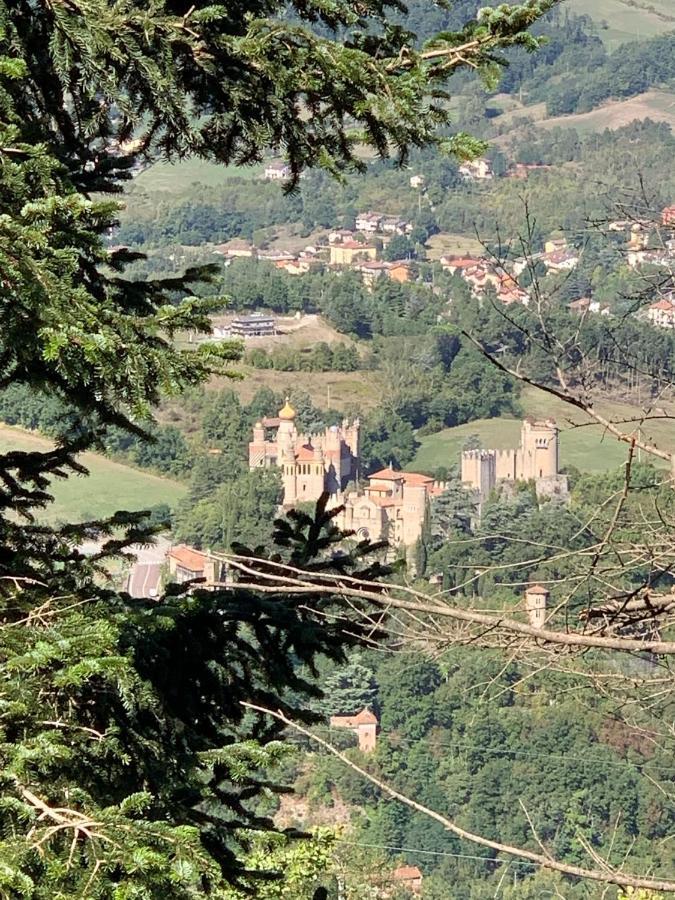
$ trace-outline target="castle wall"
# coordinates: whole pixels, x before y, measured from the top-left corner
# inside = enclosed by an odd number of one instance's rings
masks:
[[[488,450],[473,450],[463,452],[461,458],[461,481],[480,493],[482,498],[488,496],[495,485],[497,480],[496,459],[496,451]]]
[[[495,451],[495,459],[496,481],[506,480],[511,481],[518,479],[518,450],[507,449],[505,450],[499,450]]]

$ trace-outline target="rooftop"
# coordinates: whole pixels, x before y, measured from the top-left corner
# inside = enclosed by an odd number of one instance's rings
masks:
[[[178,545],[170,550],[168,556],[176,561],[179,565],[188,570],[194,572],[202,572],[207,558],[206,554],[185,545]]]

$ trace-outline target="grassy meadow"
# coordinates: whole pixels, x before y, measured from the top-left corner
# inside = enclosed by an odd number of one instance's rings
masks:
[[[600,425],[592,423],[583,413],[574,410],[555,398],[535,389],[527,389],[523,394],[521,402],[525,414],[541,418],[552,416],[560,426],[560,466],[573,466],[584,472],[600,472],[615,469],[625,463],[627,456],[627,445],[605,432]],[[521,424],[519,419],[511,418],[479,420],[422,438],[417,455],[407,468],[411,470],[432,470],[438,467],[449,467],[457,464],[464,444],[470,435],[478,435],[484,447],[492,449],[504,449],[518,446]],[[652,441],[662,448],[675,447],[675,420],[655,420],[641,425],[640,434],[643,439]],[[622,402],[604,402],[598,405],[603,414],[616,421],[635,419],[636,408]],[[620,427],[630,432],[632,425],[628,422]],[[675,416],[675,408],[669,407],[666,412]],[[649,458],[658,465],[659,460]]]
[[[165,502],[173,507],[182,498],[186,489],[184,485],[113,461],[94,453],[84,453],[78,458],[88,469],[90,474],[88,478],[73,476],[66,480],[56,480],[50,488],[55,500],[37,517],[44,522],[68,521],[73,522],[108,516],[120,509],[131,511],[149,508]],[[30,432],[0,424],[0,454],[11,450],[32,451],[44,451],[52,446],[51,442]]]

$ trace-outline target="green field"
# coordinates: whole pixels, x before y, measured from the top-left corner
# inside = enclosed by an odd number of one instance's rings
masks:
[[[176,163],[170,163],[162,161],[156,162],[136,177],[132,183],[146,191],[169,191],[178,193],[188,188],[195,182],[214,187],[224,184],[231,177],[250,179],[259,178],[262,172],[262,166],[258,165],[246,167],[225,166],[196,158],[192,158]]]
[[[153,475],[112,461],[94,453],[85,453],[80,456],[80,460],[89,470],[90,474],[88,478],[73,476],[66,480],[58,480],[51,486],[55,502],[39,515],[40,521],[49,522],[68,521],[73,522],[107,516],[121,509],[132,511],[150,508],[164,502],[173,507],[184,495],[186,488],[180,483]],[[43,451],[52,447],[49,441],[31,433],[4,425],[0,425],[0,454],[10,450]]]
[[[562,467],[571,466],[587,472],[598,472],[616,469],[626,461],[628,449],[626,444],[618,441],[596,424],[582,424],[588,421],[585,417],[556,399],[539,391],[529,389],[523,393],[522,404],[525,414],[540,418],[551,416],[556,419],[561,430],[560,441],[560,462]],[[463,445],[470,435],[479,435],[484,448],[503,449],[518,446],[520,433],[520,421],[512,418],[501,418],[476,421],[424,437],[415,459],[406,467],[410,470],[432,471],[438,467],[449,467],[458,464]],[[664,450],[675,446],[675,421],[661,420],[645,424],[641,431],[643,440],[651,440]],[[625,404],[617,403],[602,403],[599,407],[606,416],[617,421],[635,416],[635,409]],[[631,424],[622,424],[624,431],[630,431]],[[674,415],[674,410],[669,408],[668,412]],[[658,465],[659,460],[649,458]]]
[[[567,0],[564,7],[576,14],[589,16],[600,26],[599,35],[610,50],[627,41],[649,38],[668,31],[675,28],[675,9],[671,0],[635,0],[629,4],[622,0]]]

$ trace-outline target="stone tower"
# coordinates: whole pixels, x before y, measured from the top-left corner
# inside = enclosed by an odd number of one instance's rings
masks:
[[[548,602],[550,595],[548,589],[538,584],[528,586],[525,592],[525,607],[528,615],[529,623],[535,628],[543,628],[546,623],[546,617]]]
[[[521,433],[521,442],[517,469],[516,480],[528,481],[543,478],[552,478],[558,474],[559,465],[558,429],[554,419],[539,421],[528,418],[523,421]]]

